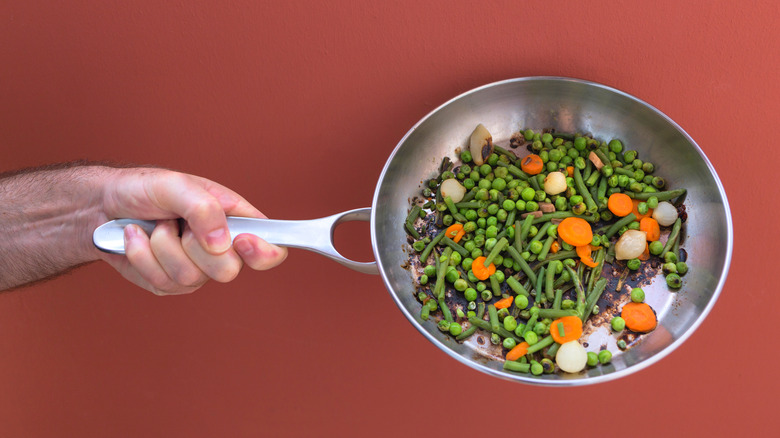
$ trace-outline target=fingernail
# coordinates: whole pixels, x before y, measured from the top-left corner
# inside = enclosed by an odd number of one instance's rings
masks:
[[[223,252],[227,250],[230,244],[227,233],[224,228],[219,228],[208,233],[206,237],[206,241],[211,250],[217,252]]]
[[[246,239],[242,239],[234,242],[234,246],[237,252],[243,256],[251,256],[254,252],[254,248]]]
[[[125,244],[136,237],[138,232],[135,226],[133,225],[127,225],[124,229],[124,238]]]

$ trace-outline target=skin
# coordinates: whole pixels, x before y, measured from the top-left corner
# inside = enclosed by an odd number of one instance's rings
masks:
[[[74,163],[0,174],[0,204],[5,209],[0,216],[0,227],[4,232],[4,239],[0,239],[0,290],[12,289],[55,277],[79,266],[100,260],[107,262],[129,281],[158,295],[173,295],[193,292],[210,280],[229,282],[237,276],[244,264],[255,270],[274,268],[286,258],[287,250],[248,234],[237,235],[231,245],[225,215],[265,218],[263,214],[238,194],[219,184],[201,177],[158,168],[122,168]],[[126,256],[103,253],[92,245],[92,233],[98,225],[115,218],[156,219],[159,223],[150,237],[137,226],[125,227]],[[186,224],[180,231],[178,218],[183,218]]]

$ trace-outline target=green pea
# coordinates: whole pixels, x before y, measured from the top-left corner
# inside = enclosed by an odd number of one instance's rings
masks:
[[[613,330],[617,332],[624,330],[625,326],[625,321],[622,317],[618,316],[619,317],[616,317],[611,320],[611,324],[612,330]]]
[[[454,286],[457,291],[461,291],[461,292],[465,291],[468,287],[466,280],[460,278],[454,281]]]
[[[532,359],[531,363],[530,370],[533,375],[537,376],[543,374],[544,370],[544,368],[542,364]]]
[[[525,335],[524,337],[525,341],[530,345],[528,346],[536,344],[538,341],[538,335],[533,331],[528,331]]]
[[[502,344],[504,348],[508,349],[509,350],[513,349],[516,345],[516,341],[512,338],[508,338],[510,337],[504,339]]]
[[[535,211],[539,209],[539,206],[537,202],[533,201],[529,201],[527,202],[526,203],[526,211],[531,212]]]
[[[585,137],[576,137],[574,141],[574,146],[577,150],[582,151],[586,149],[587,145],[587,141]]]
[[[450,266],[455,266],[460,264],[462,260],[462,256],[457,252],[453,252],[450,257],[449,262]]]
[[[602,365],[607,364],[611,361],[612,357],[612,353],[607,350],[601,350],[598,354],[598,360]]]
[[[622,142],[617,139],[613,139],[609,142],[608,146],[610,150],[614,153],[618,153],[622,152],[623,148]]]
[[[449,327],[449,333],[453,336],[457,336],[461,334],[462,332],[462,327],[460,324],[456,323],[451,323]]]
[[[541,136],[541,141],[544,143],[551,143],[553,140],[553,136],[549,133],[543,133]]]
[[[559,196],[559,197],[555,199],[554,206],[555,204],[556,211],[565,211],[568,207],[568,203],[565,197],[563,196]]]
[[[512,316],[511,315],[504,318],[503,323],[505,329],[509,331],[514,331],[517,327],[517,323],[516,319]]]
[[[549,326],[546,324],[542,322],[538,322],[533,326],[533,331],[539,336],[545,336],[543,335],[549,334]]]
[[[440,331],[444,332],[448,332],[450,329],[451,323],[443,319],[438,322],[437,326]]]
[[[592,367],[595,366],[599,363],[598,355],[594,352],[587,352],[587,365]]]
[[[471,162],[473,158],[471,154],[470,150],[464,150],[460,155],[461,160],[465,163],[467,163]]]
[[[526,237],[532,238],[538,234],[538,228],[534,225],[532,225],[529,229],[528,236]]]
[[[535,191],[532,187],[528,187],[524,189],[523,189],[521,193],[521,196],[523,200],[527,202],[533,200],[535,196]]]
[[[464,296],[467,301],[475,301],[478,295],[476,290],[472,288],[467,288],[464,292]]]
[[[640,303],[644,301],[645,297],[645,293],[644,293],[643,289],[637,287],[632,289],[630,295],[632,301],[636,303]]]
[[[495,167],[500,158],[496,153],[492,153],[494,154],[491,154],[487,161],[491,166]]]
[[[633,150],[626,150],[624,153],[624,160],[628,163],[629,163],[633,162],[637,155],[637,152]]]
[[[436,273],[436,269],[434,265],[426,265],[423,271],[425,275],[430,276],[428,277],[435,275]]]
[[[533,140],[534,136],[534,133],[532,129],[527,129],[523,132],[524,138],[526,141],[530,141]]]
[[[514,301],[516,307],[521,310],[526,309],[528,306],[529,302],[528,298],[524,295],[517,295]]]
[[[662,253],[664,245],[659,241],[654,241],[649,244],[649,252],[653,255],[659,255]]]
[[[499,209],[495,216],[499,222],[505,222],[508,216],[508,212],[507,211],[503,209]]]
[[[669,273],[671,274],[666,275],[666,282],[669,288],[678,289],[680,288],[682,284],[682,280],[680,276],[678,274],[674,273]]]
[[[449,266],[447,271],[445,275],[445,280],[449,283],[455,283],[459,278],[459,274],[457,270],[453,267]]]
[[[667,263],[676,263],[678,260],[677,255],[673,252],[669,251],[671,252],[667,252],[664,256],[664,261]]]
[[[638,258],[634,258],[627,261],[627,267],[631,270],[637,270],[641,267],[641,262]]]
[[[526,202],[525,201],[520,199],[521,200],[515,200],[515,209],[520,212],[525,210],[526,206]]]
[[[541,251],[543,247],[543,243],[540,241],[534,241],[530,243],[528,247],[529,251],[533,253],[534,254],[539,254]]]
[[[665,184],[665,180],[663,178],[659,177],[654,177],[652,182],[653,186],[659,189],[660,189],[664,188]]]
[[[617,341],[617,347],[622,350],[625,350],[627,347],[626,341],[622,339],[621,339]]]
[[[497,178],[493,180],[492,185],[492,189],[494,189],[500,191],[504,190],[506,187],[506,181],[502,178]]]
[[[540,361],[540,363],[544,370],[545,375],[546,374],[550,374],[554,372],[555,370],[555,366],[554,362],[550,359],[549,358],[545,358]]]
[[[648,198],[647,202],[648,208],[654,209],[657,208],[659,202],[657,197],[653,196],[652,196]]]
[[[572,212],[578,215],[580,215],[584,214],[586,210],[586,206],[583,201],[571,207],[572,208]]]
[[[553,224],[549,226],[547,230],[547,235],[554,238],[557,237],[557,230],[558,226],[557,224]]]
[[[637,209],[640,214],[644,215],[648,213],[648,204],[645,202],[641,202],[637,205]]]
[[[628,229],[637,230],[641,229],[640,228],[640,224],[639,221],[633,221],[628,224]]]
[[[680,275],[684,275],[688,272],[688,267],[686,263],[680,261],[675,264],[677,272]]]
[[[492,300],[493,296],[492,291],[486,289],[482,291],[481,290],[480,297],[481,297],[483,301],[488,302],[491,300]]]
[[[654,170],[654,166],[653,164],[649,162],[645,162],[644,164],[643,162],[642,169],[643,171],[648,174],[653,172]]]
[[[428,275],[424,274],[420,276],[419,282],[421,285],[425,285],[427,284],[429,279]]]

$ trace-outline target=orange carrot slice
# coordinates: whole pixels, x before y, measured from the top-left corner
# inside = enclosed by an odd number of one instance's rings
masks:
[[[650,217],[652,216],[653,210],[648,208],[648,210],[646,214],[641,214],[638,210],[638,206],[642,201],[634,199],[632,199],[632,211],[635,215],[638,221],[646,217]]]
[[[471,269],[477,279],[482,280],[486,280],[492,275],[496,272],[496,268],[494,264],[490,263],[488,267],[483,266],[486,260],[486,256],[476,257],[472,263]]]
[[[498,300],[494,305],[497,309],[506,308],[510,307],[513,301],[513,297],[509,295],[509,297]]]
[[[579,339],[583,332],[582,323],[581,319],[577,316],[566,316],[554,320],[550,325],[550,334],[557,343],[561,344]]]
[[[564,219],[558,226],[557,230],[558,234],[563,240],[565,242],[575,247],[590,244],[593,238],[593,234],[590,224],[584,219],[576,217],[569,217]]]
[[[633,331],[643,333],[651,331],[657,327],[657,321],[655,313],[649,305],[645,303],[641,303],[629,302],[624,305],[620,315],[625,321],[626,327]]]
[[[577,255],[579,256],[581,261],[587,266],[593,268],[599,265],[592,259],[592,249],[590,244],[587,245],[583,245],[575,247]]]
[[[632,212],[633,205],[632,200],[629,196],[623,193],[613,193],[609,198],[607,204],[608,209],[615,215],[621,217],[626,216]]]
[[[522,342],[518,344],[507,353],[506,358],[507,361],[515,361],[519,359],[526,354],[530,345],[526,342]]]
[[[660,227],[658,223],[654,218],[650,217],[645,217],[640,220],[640,231],[644,231],[647,235],[646,239],[650,242],[655,241],[660,239]]]
[[[530,175],[536,175],[542,172],[544,164],[540,156],[535,154],[531,154],[521,159],[521,170],[526,173]]]

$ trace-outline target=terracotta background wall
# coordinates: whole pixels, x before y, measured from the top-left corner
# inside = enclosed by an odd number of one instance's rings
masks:
[[[0,435],[24,437],[185,436],[412,436],[420,434],[543,433],[536,428],[563,433],[644,436],[763,434],[780,426],[773,404],[780,387],[774,365],[778,359],[776,261],[777,184],[780,47],[778,2],[709,2],[403,1],[383,2],[327,1],[51,2],[6,0],[0,3],[0,170],[78,159],[157,164],[208,177],[239,191],[272,218],[308,219],[370,204],[378,175],[394,146],[415,122],[449,98],[482,84],[518,76],[557,75],[588,79],[621,89],[650,103],[677,121],[700,145],[721,176],[732,206],[735,240],[732,268],[719,302],[699,330],[675,352],[652,367],[618,381],[582,388],[558,390],[520,385],[485,376],[450,359],[419,335],[396,308],[379,277],[358,274],[312,254],[293,250],[284,266],[270,272],[244,272],[233,284],[211,284],[190,296],[158,298],[125,282],[105,264],[94,264],[49,283],[0,295]],[[371,259],[367,225],[338,232],[346,254]]]

